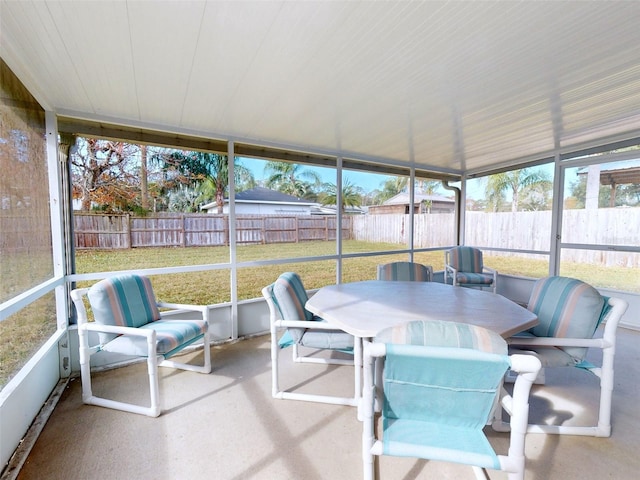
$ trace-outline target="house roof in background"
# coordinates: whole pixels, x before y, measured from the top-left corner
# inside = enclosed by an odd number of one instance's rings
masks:
[[[262,187],[257,187],[240,192],[235,195],[235,201],[238,203],[251,203],[274,204],[282,204],[307,206],[318,205],[317,202],[313,202],[273,190]],[[208,210],[216,207],[215,200],[200,207],[203,210]],[[228,198],[225,198],[225,203],[228,203]]]
[[[633,160],[613,162],[600,165],[600,184],[606,185],[640,184],[640,159],[638,160]],[[578,168],[577,175],[586,175],[588,172],[588,167]]]
[[[429,200],[433,202],[438,202],[455,204],[455,200],[453,199],[438,195],[433,194],[431,195],[415,193],[414,196],[414,204],[418,204],[424,200]],[[402,192],[389,199],[382,204],[386,205],[409,205],[409,194]]]
[[[236,202],[282,203],[305,205],[316,205],[318,202],[313,202],[277,191],[262,187],[255,187],[255,188],[243,191],[236,194],[235,197]]]

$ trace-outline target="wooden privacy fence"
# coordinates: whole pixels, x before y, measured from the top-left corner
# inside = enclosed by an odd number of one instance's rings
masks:
[[[466,213],[465,232],[465,244],[486,247],[523,250],[550,251],[552,211],[488,213],[471,211]],[[640,208],[603,208],[595,210],[565,210],[563,214],[562,241],[568,243],[595,245],[615,245],[638,246],[640,242]],[[394,243],[408,245],[408,230],[409,215],[366,215],[353,218],[353,240]],[[455,244],[454,229],[454,214],[421,214],[414,216],[414,248],[423,248],[447,246]],[[605,250],[563,249],[561,260],[598,265],[629,267],[640,267],[640,254]],[[516,252],[490,252],[490,255],[512,256],[536,258],[541,256]]]
[[[229,245],[228,217],[224,215],[198,214],[164,214],[151,217],[136,217],[128,215],[106,215],[74,213],[76,247],[80,249],[97,248],[107,249],[140,247],[193,246],[210,246]],[[466,212],[466,244],[497,248],[542,251],[550,251],[551,211],[495,213]],[[564,210],[563,215],[563,242],[597,245],[628,245],[637,246],[640,242],[640,208],[604,208],[596,210]],[[258,244],[291,243],[316,240],[331,241],[336,239],[336,218],[331,216],[237,215],[236,237],[238,244]],[[343,238],[370,242],[408,245],[410,215],[362,215],[343,217]],[[435,213],[414,215],[414,248],[446,247],[455,244],[455,214]],[[577,249],[562,249],[562,260],[609,266],[640,267],[640,253]],[[517,252],[490,252],[495,255],[541,258],[537,255]]]
[[[74,233],[76,249],[122,249],[140,247],[172,247],[221,246],[229,244],[229,223],[227,215],[197,214],[162,214],[144,217],[139,217],[126,214],[108,215],[75,212],[74,217]],[[327,241],[336,239],[336,218],[330,216],[237,215],[236,220],[236,241],[240,244],[294,243],[315,240]],[[343,238],[350,238],[351,227],[350,216],[343,219]]]

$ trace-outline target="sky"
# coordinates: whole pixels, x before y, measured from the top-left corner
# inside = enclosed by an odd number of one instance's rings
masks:
[[[356,185],[362,188],[367,193],[371,192],[377,189],[381,189],[382,184],[389,176],[383,174],[358,172],[351,170],[344,170],[344,176]],[[267,176],[264,172],[264,167],[266,161],[249,158],[242,158],[242,165],[250,169],[257,180],[264,180]],[[481,180],[467,182],[467,199],[480,200],[485,199],[485,182]],[[331,168],[316,167],[310,166],[308,168],[316,171],[320,176],[323,182],[336,184],[335,170]],[[566,170],[565,192],[567,192],[571,184],[577,179],[576,168],[571,168]],[[548,178],[552,179],[554,174],[554,163],[549,163],[538,167],[534,167],[547,174]],[[445,196],[450,196],[451,192],[441,189],[435,193]],[[510,201],[510,192],[505,192],[507,196],[507,201]]]
[[[390,176],[378,174],[357,172],[352,170],[343,170],[344,177],[354,184],[362,188],[367,193],[381,188],[381,184]],[[263,180],[269,176],[264,173],[264,169],[265,161],[246,158],[241,158],[242,164],[251,170],[256,180]],[[323,182],[336,184],[336,180],[335,169],[329,168],[309,166],[305,168],[311,169],[317,172]]]

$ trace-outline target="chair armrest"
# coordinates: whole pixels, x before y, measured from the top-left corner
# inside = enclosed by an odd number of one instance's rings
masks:
[[[154,337],[157,333],[152,329],[144,329],[132,327],[104,325],[93,322],[77,326],[80,329],[104,333],[109,333],[121,335],[125,335],[145,337]]]
[[[511,369],[521,375],[530,374],[530,379],[533,383],[541,368],[541,363],[538,358],[530,355],[520,354],[510,355]]]
[[[490,273],[494,275],[494,277],[497,273],[497,270],[493,269],[489,267],[483,266],[483,273]]]
[[[594,347],[603,348],[607,346],[607,343],[601,338],[591,338],[587,339],[579,338],[540,337],[512,337],[507,339],[507,343],[511,346],[545,346],[568,347]]]
[[[79,326],[83,325],[88,323],[88,318],[86,309],[83,301],[83,297],[89,292],[89,288],[78,288],[80,289],[75,289],[70,292],[70,296],[75,306],[78,317],[77,322]]]
[[[203,320],[209,324],[209,305],[180,304],[164,302],[157,302],[157,306],[160,308],[166,308],[171,310],[165,311],[160,313],[162,318],[167,314],[169,314],[176,310],[183,310],[197,312],[201,314]]]
[[[162,302],[158,302],[157,305],[160,308],[167,308],[175,310],[182,310],[197,311],[203,313],[210,308],[206,305],[181,304]]]
[[[308,321],[286,320],[276,320],[274,323],[276,327],[289,328],[302,328],[318,330],[341,330],[340,328],[327,322],[321,321]]]
[[[444,282],[446,285],[448,277],[452,279],[452,284],[456,285],[455,284],[455,281],[457,273],[457,269],[450,265],[445,263],[444,274]]]

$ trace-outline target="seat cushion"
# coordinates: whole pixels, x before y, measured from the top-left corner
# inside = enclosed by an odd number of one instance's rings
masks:
[[[200,339],[206,331],[206,322],[202,320],[159,320],[154,322],[143,325],[140,329],[151,329],[156,331],[156,340],[157,342],[156,353],[167,358],[181,350],[183,348]],[[146,338],[144,337],[121,335],[103,346],[102,350],[121,354],[141,356],[147,356],[148,352]]]
[[[325,349],[349,351],[353,350],[354,344],[354,340],[353,336],[340,330],[317,330],[307,329],[302,336],[299,344],[303,346],[312,348]]]
[[[394,419],[388,421],[384,430],[383,450],[386,455],[403,456],[449,462],[459,463],[493,469],[500,469],[499,459],[489,441],[481,430],[457,426],[446,425],[409,419]]]
[[[105,279],[93,285],[89,290],[88,295],[95,322],[100,324],[107,325],[133,327],[137,328],[160,319],[160,314],[150,280],[146,276],[132,275],[121,275]],[[107,334],[100,334],[100,343],[105,344],[116,336]]]
[[[489,274],[476,273],[464,272],[457,272],[456,277],[456,283],[463,285],[467,284],[470,285],[491,285],[493,282],[493,275]]]

